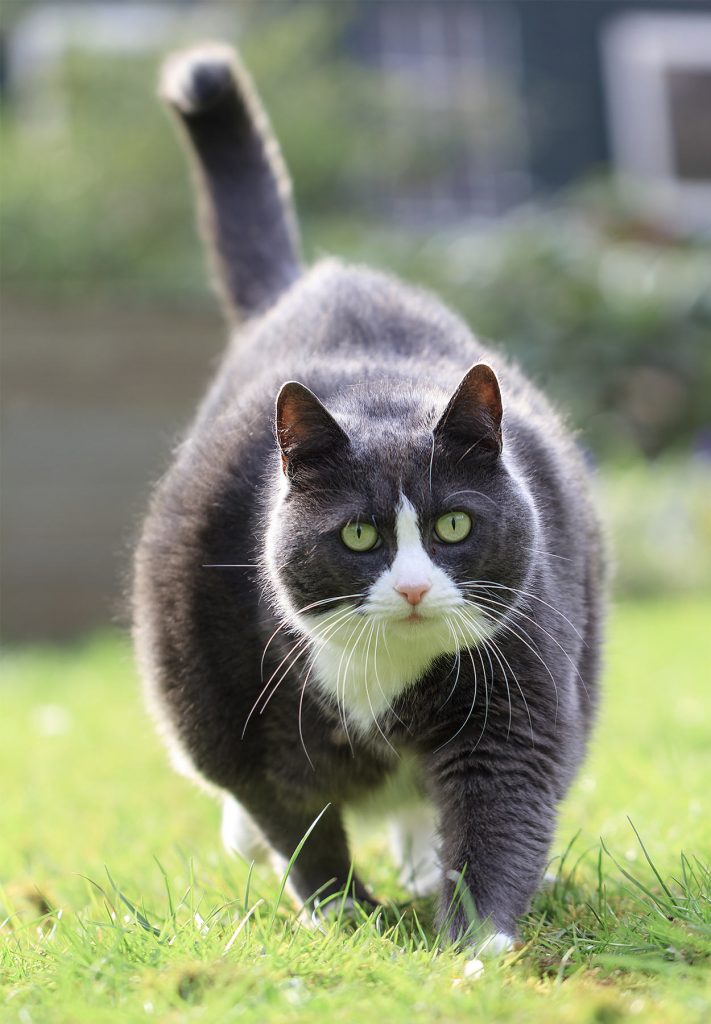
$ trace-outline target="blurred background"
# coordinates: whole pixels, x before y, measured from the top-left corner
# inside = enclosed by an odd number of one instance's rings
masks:
[[[92,628],[126,621],[123,607],[132,547],[149,494],[210,375],[227,337],[195,238],[192,199],[184,159],[171,124],[155,97],[156,67],[170,49],[212,37],[237,44],[256,81],[292,173],[308,259],[331,253],[380,266],[435,290],[465,316],[475,331],[506,348],[568,413],[597,469],[600,501],[616,550],[618,596],[678,594],[711,587],[711,4],[684,0],[447,0],[269,0],[47,3],[1,0],[0,73],[2,356],[2,629],[5,640],[70,639]]]

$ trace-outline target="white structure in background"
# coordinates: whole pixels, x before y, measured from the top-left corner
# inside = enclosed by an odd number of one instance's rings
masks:
[[[430,169],[414,160],[414,167],[402,169],[387,201],[394,204],[400,218],[417,221],[454,221],[473,216],[485,220],[496,218],[530,197],[529,148],[523,99],[523,64],[519,22],[515,11],[507,3],[457,3],[434,0],[372,4],[367,14],[375,30],[372,46],[382,77],[384,110],[389,126],[380,146],[403,144],[403,136],[413,135],[413,125],[420,143],[430,150]],[[443,141],[450,147],[444,157],[440,150]]]
[[[149,53],[161,54],[181,45],[187,46],[199,39],[212,38],[227,40],[233,39],[240,20],[238,5],[224,5],[158,2],[121,2],[104,3],[56,2],[33,8],[15,24],[7,36],[7,57],[10,85],[24,115],[41,127],[47,127],[62,121],[64,114],[64,97],[56,90],[45,90],[41,87],[50,79],[69,50],[83,50],[115,56]]]
[[[711,14],[641,12],[621,15],[611,21],[603,35],[604,74],[614,163],[618,170],[649,183],[658,203],[660,219],[689,228],[711,228]]]

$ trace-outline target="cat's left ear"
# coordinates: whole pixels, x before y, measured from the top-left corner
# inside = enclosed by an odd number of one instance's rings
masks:
[[[463,451],[460,458],[467,456],[497,457],[502,451],[502,438],[501,425],[503,410],[499,384],[494,372],[487,364],[479,363],[470,368],[456,390],[434,430],[435,439]]]
[[[315,395],[307,388],[295,380],[282,385],[276,401],[276,435],[282,458],[282,466],[285,473],[290,477],[298,465],[316,462],[345,448],[349,443],[348,436]]]

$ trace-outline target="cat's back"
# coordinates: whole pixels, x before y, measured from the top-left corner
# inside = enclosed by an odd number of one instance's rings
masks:
[[[247,323],[233,337],[215,381],[198,415],[198,429],[210,430],[211,421],[219,418],[231,420],[231,414],[243,409],[253,429],[264,410],[270,422],[265,436],[272,447],[271,420],[276,394],[284,381],[297,378],[327,403],[350,388],[362,387],[375,392],[382,386],[413,386],[424,400],[446,400],[468,366],[477,361],[491,361],[505,384],[509,400],[530,414],[549,415],[551,408],[540,394],[500,352],[492,350],[472,335],[466,324],[433,295],[384,273],[330,259],[313,266],[263,317]]]
[[[285,381],[296,379],[309,388],[338,416],[359,420],[364,429],[376,429],[379,417],[402,418],[403,438],[410,424],[431,418],[434,424],[465,370],[475,362],[491,363],[501,383],[510,456],[515,460],[518,452],[521,471],[539,473],[538,487],[548,491],[569,476],[581,481],[586,473],[568,430],[546,399],[500,351],[489,349],[473,335],[463,321],[432,295],[378,272],[328,259],[311,269],[264,316],[249,321],[234,333],[218,372],[154,498],[154,509],[194,509],[196,515],[219,504],[221,495],[229,494],[230,506],[250,522],[259,510],[257,497],[275,471],[274,407],[277,393]],[[177,528],[181,516],[167,517]]]

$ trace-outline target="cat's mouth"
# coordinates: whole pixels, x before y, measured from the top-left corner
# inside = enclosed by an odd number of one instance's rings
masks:
[[[401,614],[394,617],[388,616],[388,620],[390,625],[404,626],[408,628],[415,626],[425,627],[426,626],[440,626],[442,621],[441,615],[435,610],[419,610],[413,609],[406,615]]]

